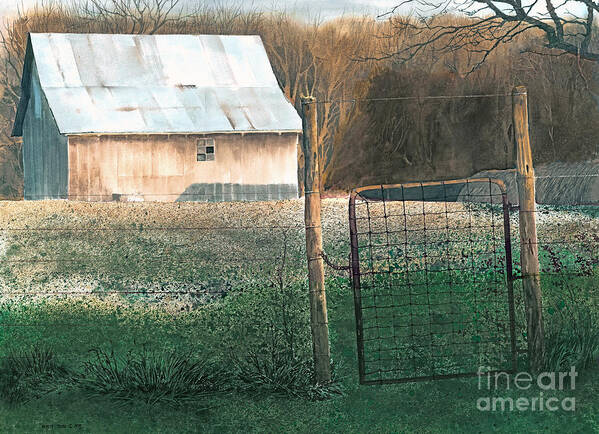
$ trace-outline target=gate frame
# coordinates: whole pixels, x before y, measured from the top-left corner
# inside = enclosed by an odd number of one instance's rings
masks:
[[[511,231],[509,215],[510,210],[505,183],[501,179],[485,178],[465,178],[445,181],[416,182],[399,184],[378,184],[360,187],[352,190],[349,201],[349,216],[351,259],[351,277],[354,301],[359,378],[360,385],[390,384],[458,378],[471,377],[501,373],[513,374],[517,372],[517,346],[515,328],[515,308],[513,286],[514,282],[511,243]],[[504,232],[506,285],[508,294],[508,304],[510,332],[510,344],[512,356],[512,365],[510,370],[497,370],[481,372],[449,374],[392,379],[366,380],[366,373],[363,332],[363,325],[361,297],[360,266],[358,246],[355,202],[358,195],[364,191],[379,189],[383,190],[387,189],[410,188],[444,185],[478,183],[483,182],[497,185],[501,191],[502,199]],[[391,202],[399,201],[391,198]],[[369,199],[374,202],[378,199]],[[381,200],[385,200],[383,194]]]

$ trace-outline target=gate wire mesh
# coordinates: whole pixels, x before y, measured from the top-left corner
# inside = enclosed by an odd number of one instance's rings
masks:
[[[352,281],[354,293],[358,348],[359,375],[361,384],[378,384],[476,375],[480,372],[515,372],[517,361],[511,258],[509,206],[502,181],[487,179],[470,179],[440,182],[373,186],[356,189],[351,194],[349,211],[352,257]]]

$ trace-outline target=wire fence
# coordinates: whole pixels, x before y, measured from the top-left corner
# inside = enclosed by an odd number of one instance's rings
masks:
[[[169,346],[162,341],[167,334],[187,343],[200,341],[207,325],[185,320],[171,322],[167,331],[155,330],[165,316],[199,312],[207,305],[243,291],[284,285],[302,287],[308,301],[303,199],[274,201],[295,194],[295,190],[245,191],[237,185],[217,193],[197,190],[177,195],[67,195],[68,201],[0,202],[0,354],[48,341],[76,361],[88,349],[108,344],[128,348],[141,345]],[[380,383],[472,375],[482,366],[489,370],[515,370],[527,344],[521,280],[517,189],[514,170],[505,170],[484,177],[457,182],[437,182],[361,189],[352,197],[355,226],[352,231],[347,198],[323,200],[322,220],[327,283],[336,278],[349,289],[350,270],[354,287],[360,377],[363,383]],[[599,172],[591,168],[562,170],[553,164],[537,171],[537,230],[546,328],[555,322],[567,326],[580,318],[573,316],[572,306],[584,306],[595,315],[599,308],[597,277],[599,256]],[[437,104],[444,101],[493,99],[504,102],[512,95],[497,93],[456,96],[366,98],[316,102],[337,114],[331,127],[343,117],[339,106],[357,104],[363,113],[394,112],[397,103],[427,103],[419,126],[435,120]],[[392,115],[383,123],[357,125],[381,133],[389,140],[372,155],[383,167],[386,152],[402,153],[410,160],[406,144],[412,139],[395,125],[408,120]],[[435,151],[431,144],[421,155],[426,159]],[[450,158],[440,157],[442,168],[450,166]],[[444,107],[456,116],[459,107]],[[332,158],[330,149],[321,157]]]
[[[594,186],[599,179],[599,174],[559,174],[537,176],[536,183],[541,186],[542,196],[561,197],[557,205],[539,204],[536,209],[537,235],[543,304],[546,328],[554,322],[556,327],[569,327],[577,334],[582,322],[587,320],[597,324],[598,319],[599,303],[598,267],[599,262],[599,196]],[[538,197],[537,202],[546,202],[545,197]],[[553,196],[551,190],[556,191]]]
[[[356,310],[360,379],[363,384],[377,384],[476,375],[482,365],[485,371],[513,371],[516,363],[516,348],[514,298],[511,284],[507,286],[506,264],[511,262],[509,210],[503,182],[486,179],[374,186],[354,190],[350,200],[350,222],[352,242],[352,273]],[[481,190],[473,191],[478,183]],[[480,206],[484,200],[489,206]]]
[[[113,344],[117,336],[122,345],[161,344],[150,337],[147,320],[136,323],[116,312],[129,306],[174,314],[193,312],[215,301],[248,288],[273,286],[283,264],[281,258],[285,249],[285,282],[306,287],[305,247],[302,200],[276,202],[172,203],[140,202],[118,203],[94,203],[63,201],[1,202],[0,259],[0,293],[3,310],[0,320],[4,352],[41,342],[62,342],[63,350],[76,360],[90,347]],[[357,227],[364,286],[363,323],[365,378],[381,381],[417,377],[432,378],[473,372],[478,366],[511,369],[513,360],[507,277],[503,194],[479,179],[463,185],[420,183],[408,189],[371,190],[374,196],[360,197],[356,205]],[[596,282],[599,259],[599,210],[593,205],[539,205],[536,209],[545,323],[573,321],[569,307],[574,303],[597,309],[599,298]],[[328,279],[348,279],[350,244],[347,199],[323,200],[323,235]],[[516,205],[508,204],[513,266],[515,343],[519,358],[526,345],[522,291],[520,283],[518,213]],[[91,305],[106,310],[104,315],[85,313]],[[569,179],[561,174],[554,179],[558,184]],[[173,329],[183,335],[186,322]]]
[[[294,308],[301,303],[296,316],[309,319],[303,199],[279,201],[202,203],[198,202],[160,203],[145,197],[143,202],[20,201],[0,203],[0,357],[17,354],[30,348],[50,347],[64,360],[75,365],[86,359],[93,348],[109,348],[121,353],[142,347],[157,350],[190,349],[211,353],[233,343],[216,341],[208,335],[229,336],[241,341],[261,332],[244,328],[270,327],[270,311],[282,318],[277,309],[286,304]],[[323,223],[327,259],[340,267],[327,269],[328,279],[340,279],[340,285],[347,285],[349,256],[346,199],[330,199],[323,203]],[[256,313],[256,318],[237,318],[234,311],[228,325],[210,323],[201,315],[204,308],[220,310],[230,297],[246,297],[247,304],[257,304],[247,310]],[[240,329],[215,331],[227,327]],[[278,295],[279,285],[286,289]]]
[[[500,179],[477,178],[467,180],[372,186],[356,189],[350,199],[350,224],[352,240],[352,276],[355,298],[359,373],[362,384],[379,384],[475,375],[489,371],[509,372],[526,366],[526,318],[520,267],[519,218],[518,206],[508,202],[509,193]],[[544,319],[549,353],[563,350],[558,334],[565,332],[576,338],[568,344],[585,346],[599,315],[599,293],[597,284],[599,209],[589,205],[568,206],[538,205],[536,212]],[[564,363],[577,350],[571,347],[564,355]],[[560,182],[567,182],[567,177],[561,176],[555,179],[557,189]]]

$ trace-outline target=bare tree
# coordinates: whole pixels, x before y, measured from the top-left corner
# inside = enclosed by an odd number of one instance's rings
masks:
[[[92,25],[101,23],[102,30],[111,33],[148,34],[154,34],[168,24],[181,22],[186,16],[179,0],[88,0],[77,5],[79,16],[88,21]]]
[[[288,99],[299,109],[300,96],[313,95],[318,100],[318,134],[320,155],[321,183],[325,184],[330,176],[342,142],[336,139],[336,133],[355,113],[350,105],[337,102],[355,96],[355,88],[359,79],[370,68],[368,64],[355,61],[355,57],[360,53],[366,52],[373,42],[372,34],[374,30],[373,24],[364,19],[342,18],[330,23],[299,23],[284,13],[272,17],[265,31],[264,38],[268,53],[280,85]],[[303,158],[299,155],[300,166]]]
[[[387,37],[398,42],[394,49],[379,53],[378,58],[392,58],[404,61],[411,59],[426,51],[438,58],[459,51],[466,51],[473,56],[469,71],[477,69],[500,45],[514,41],[524,34],[528,34],[526,51],[553,55],[570,54],[586,60],[599,61],[599,50],[595,43],[597,28],[594,24],[595,13],[599,12],[599,4],[593,0],[560,0],[558,4],[551,0],[531,0],[524,2],[516,0],[406,0],[387,13],[389,26]],[[413,15],[408,17],[395,15],[398,8],[413,7]],[[572,8],[584,8],[584,14],[577,15]]]

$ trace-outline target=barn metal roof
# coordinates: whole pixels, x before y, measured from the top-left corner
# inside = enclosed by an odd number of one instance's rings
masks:
[[[259,36],[85,34],[42,33],[29,35],[22,82],[22,95],[12,135],[22,136],[22,124],[27,105],[32,61],[36,64],[42,88],[61,134],[109,133],[189,133],[271,131],[278,132],[301,131],[301,119],[278,85],[262,42]]]

